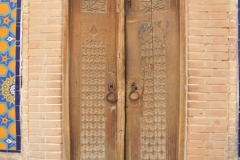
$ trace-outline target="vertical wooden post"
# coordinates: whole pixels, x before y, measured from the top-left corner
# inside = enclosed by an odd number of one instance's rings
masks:
[[[124,160],[124,150],[125,130],[125,17],[124,0],[117,0],[116,6],[117,14],[117,19],[119,20],[115,21],[118,23],[117,27],[117,45],[116,43],[117,49],[116,48],[117,57],[117,88],[118,92],[117,111],[117,160]]]
[[[179,112],[179,131],[178,154],[178,159],[185,159],[186,147],[186,139],[185,141],[186,133],[186,103],[187,97],[186,92],[187,94],[187,86],[186,88],[187,81],[186,76],[187,78],[186,67],[186,0],[180,0],[179,4],[180,10],[179,20],[180,26],[180,98],[180,102],[179,107],[180,105]]]
[[[63,126],[63,159],[65,160],[69,160],[71,159],[70,150],[70,132],[69,105],[69,60],[69,16],[70,18],[69,12],[69,8],[70,0],[63,0],[63,32],[62,36],[63,42],[63,47],[62,51],[63,59],[63,81],[62,86],[63,92],[62,90],[63,104],[62,108],[63,112],[63,116],[62,120]]]

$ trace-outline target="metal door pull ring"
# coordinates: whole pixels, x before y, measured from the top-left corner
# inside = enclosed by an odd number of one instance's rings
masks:
[[[140,97],[140,96],[138,92],[139,91],[131,91],[129,94],[129,99],[133,101],[137,101]],[[134,94],[137,94],[136,98],[132,98]]]
[[[134,82],[133,84],[132,82],[131,87],[131,92],[129,94],[129,99],[133,101],[136,101],[140,99],[140,95],[138,91],[137,92],[137,88]]]
[[[117,101],[117,95],[112,84],[110,84],[108,88],[108,92],[109,91],[106,96],[106,100],[109,102],[113,103]]]

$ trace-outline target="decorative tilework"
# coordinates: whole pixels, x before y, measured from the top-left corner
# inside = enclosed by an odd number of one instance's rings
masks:
[[[20,152],[21,148],[20,125],[20,43],[21,5],[21,0],[0,0],[0,151],[9,152]]]

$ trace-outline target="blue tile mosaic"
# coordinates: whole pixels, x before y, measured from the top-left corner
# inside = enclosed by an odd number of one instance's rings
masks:
[[[0,0],[0,151],[5,152],[21,152],[21,139],[20,116],[20,50],[21,20],[21,0]]]

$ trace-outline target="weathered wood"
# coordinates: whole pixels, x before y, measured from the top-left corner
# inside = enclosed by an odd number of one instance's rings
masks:
[[[186,68],[186,0],[180,0],[179,4],[180,10],[179,20],[180,26],[180,93],[179,97],[180,101],[179,108],[179,130],[178,135],[179,133],[178,146],[178,158],[179,160],[183,160],[187,157],[184,157],[185,153],[186,145],[185,136],[186,138],[186,112],[187,104],[186,106],[187,94],[186,96],[187,91],[186,82],[187,82],[186,77],[187,77]]]
[[[69,63],[70,65],[69,58],[69,5],[69,0],[63,0],[63,32],[62,36],[63,42],[63,47],[62,51],[63,59],[63,76],[62,91],[63,107],[62,105],[63,116],[62,120],[63,126],[63,159],[66,160],[70,160],[71,158],[70,149],[70,124],[69,119],[70,121],[69,114],[69,75],[70,77],[69,70]]]
[[[117,53],[116,51],[117,57],[117,80],[118,92],[117,111],[117,160],[124,160],[124,154],[125,134],[125,17],[124,0],[117,0],[116,8],[117,14],[117,24],[118,22],[117,29],[117,43],[116,48],[117,46]]]
[[[179,140],[182,135],[180,127],[184,127],[183,124],[179,124],[179,120],[183,120],[180,114],[181,105],[179,100],[185,95],[180,95],[182,90],[180,82],[181,77],[180,68],[182,57],[180,57],[181,48],[180,47],[180,34],[180,14],[179,1],[175,0],[155,1],[150,1],[132,0],[127,2],[126,19],[126,87],[127,95],[131,91],[130,87],[132,83],[136,83],[137,89],[141,96],[139,100],[133,101],[126,97],[126,103],[127,107],[126,112],[126,159],[158,159],[175,160],[179,159],[179,155],[180,151],[178,151],[180,145]]]
[[[116,160],[130,159],[129,154],[135,156],[140,156],[140,150],[133,150],[140,143],[128,143],[129,137],[131,142],[135,142],[140,134],[139,130],[140,118],[142,114],[142,108],[137,108],[143,104],[142,100],[135,102],[130,102],[127,100],[127,107],[133,106],[131,112],[127,111],[127,117],[125,117],[125,100],[128,99],[128,94],[130,90],[130,85],[133,81],[137,82],[138,90],[141,96],[143,91],[141,88],[143,87],[140,82],[140,79],[135,75],[141,74],[136,70],[142,66],[135,62],[130,66],[127,65],[127,70],[132,69],[134,74],[132,75],[127,73],[127,77],[125,77],[125,52],[124,54],[125,47],[124,36],[126,32],[124,29],[125,22],[124,17],[124,0],[116,0],[116,4],[113,8],[116,12],[116,21],[113,23],[116,24],[115,39],[115,45],[116,49],[114,53],[116,57],[108,55],[117,61],[116,71],[113,71],[117,77],[115,81],[111,77],[107,83],[114,82],[117,84],[118,99],[117,106],[113,105],[110,105],[110,110],[114,112],[112,115],[116,114],[116,118],[112,117],[112,122],[107,123],[107,131],[116,137],[109,140],[105,146],[110,146],[112,150],[105,159],[118,159]],[[69,79],[72,74],[72,68],[70,73],[69,69],[70,62],[70,51],[71,45],[69,45],[70,40],[69,35],[70,30],[69,25],[71,26],[69,10],[71,7],[71,0],[63,0],[63,23],[64,27],[63,36],[63,99],[63,125],[64,129],[63,138],[63,158],[67,160],[70,159],[79,159],[80,155],[80,147],[73,145],[74,141],[70,142],[70,138],[74,138],[70,134],[69,123],[69,109],[70,111],[69,105],[72,100],[68,96],[74,93],[69,92],[70,83]],[[186,66],[185,47],[186,43],[185,30],[185,0],[180,0],[176,5],[178,11],[177,20],[179,24],[179,49],[180,47],[179,66],[180,70],[179,77],[179,111],[178,109],[179,116],[177,124],[178,131],[177,143],[173,148],[176,148],[176,159],[184,159],[185,143],[186,94]],[[131,52],[130,59],[137,61],[138,57],[134,57],[134,53],[136,49],[137,42],[133,41],[130,48]],[[128,38],[135,34],[134,28],[129,27],[133,32],[126,33]],[[134,7],[134,3],[139,3],[133,0],[128,2],[132,2],[125,5]],[[128,22],[131,23],[136,23],[136,20],[130,18]],[[140,9],[147,12],[149,9],[143,8],[139,5]],[[125,79],[127,80],[126,87],[127,90],[125,94]],[[79,117],[78,111],[76,112],[74,117]],[[125,130],[125,119],[127,122],[127,130]],[[127,141],[125,142],[124,134],[127,134]],[[143,18],[146,23],[150,18]],[[117,113],[113,111],[116,106],[117,108]],[[75,122],[71,128],[80,122]],[[158,10],[159,6],[156,6],[154,10]],[[116,123],[116,129],[109,129],[114,127]],[[96,31],[93,27],[92,34]],[[76,66],[79,66],[79,64],[75,61]],[[174,0],[169,1],[174,4]],[[89,11],[86,7],[85,12]],[[104,9],[99,12],[103,12],[106,10]],[[151,21],[154,21],[154,15]],[[157,29],[153,28],[153,32]],[[112,68],[111,64],[108,68]],[[78,91],[75,95],[80,93]],[[131,145],[133,147],[130,151]],[[138,157],[134,159],[141,159]],[[117,144],[114,144],[115,140]]]
[[[71,28],[70,37],[70,69],[71,73],[70,78],[70,116],[71,160],[90,159],[109,160],[117,158],[117,141],[116,143],[117,136],[117,106],[116,102],[108,102],[106,96],[109,92],[109,86],[112,85],[111,90],[117,90],[117,52],[116,48],[117,32],[116,30],[118,22],[116,20],[116,1],[108,0],[91,1],[85,0],[71,0],[70,24]]]
[[[144,40],[148,41],[149,40],[151,41],[152,36],[150,32],[148,32],[152,29],[147,27],[151,26],[151,12],[144,12],[144,13],[140,10],[141,2],[140,0],[132,0],[126,2],[126,140],[125,149],[126,153],[125,158],[127,160],[134,160],[143,159],[141,156],[141,121],[143,113],[143,101],[144,85],[142,82],[143,75],[142,77],[141,54],[142,50],[141,45],[139,38],[141,31],[139,31],[140,25],[144,23],[146,25],[142,25],[142,31],[148,31],[140,37],[144,39]],[[140,99],[135,101],[130,100],[129,95],[131,91],[131,85],[134,83],[137,88],[137,91],[140,95]],[[130,96],[135,96],[131,94]],[[148,44],[151,45],[151,42]]]

